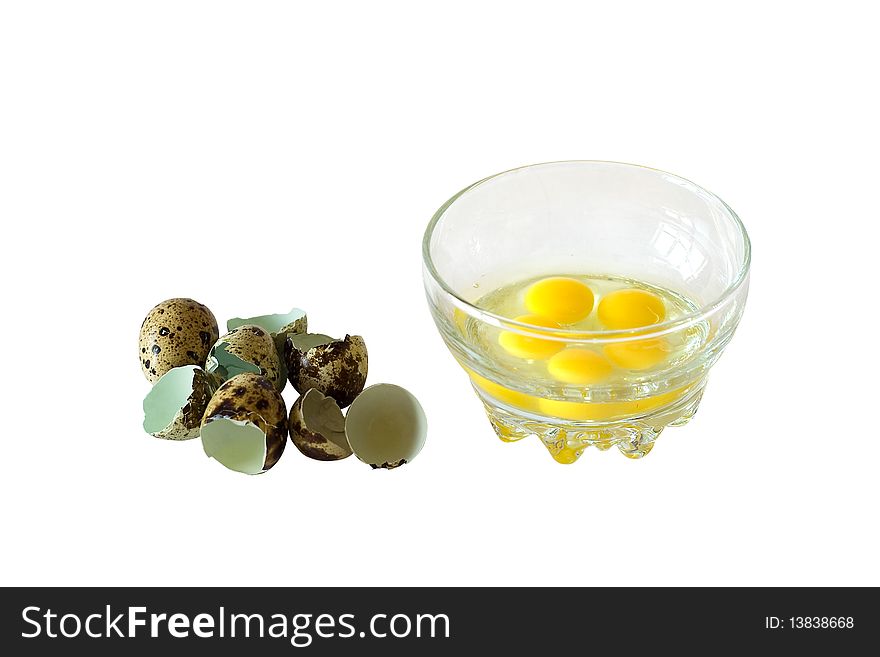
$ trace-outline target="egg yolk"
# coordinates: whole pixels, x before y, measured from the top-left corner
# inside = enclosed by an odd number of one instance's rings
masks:
[[[472,381],[483,390],[500,401],[519,408],[532,411],[537,410],[539,399],[521,392],[510,389],[500,385],[481,376],[469,368],[463,365],[464,369],[469,375]]]
[[[637,289],[625,289],[612,292],[602,298],[598,306],[598,316],[601,323],[607,328],[613,330],[621,330],[644,327],[661,322],[665,319],[665,308],[662,299],[658,296],[648,291]]]
[[[550,358],[547,364],[549,373],[560,382],[575,384],[587,384],[599,382],[607,378],[612,371],[612,367],[602,355],[590,350],[578,348],[570,348],[559,352]]]
[[[539,410],[547,415],[571,420],[592,421],[605,420],[635,415],[667,405],[681,398],[692,386],[687,386],[682,388],[650,397],[631,401],[607,402],[579,402],[550,399],[543,398],[539,400]]]
[[[564,277],[550,277],[532,284],[525,293],[525,306],[530,313],[544,317],[560,324],[569,324],[581,321],[589,315],[594,305],[594,296],[592,290],[582,282],[572,278]]]
[[[499,343],[507,352],[516,357],[529,360],[536,359],[545,359],[560,351],[565,346],[563,342],[532,337],[509,331],[502,331],[498,339]],[[533,315],[523,315],[515,318],[515,321],[532,325],[550,328],[561,328],[559,324],[545,317]]]
[[[608,359],[622,368],[632,370],[643,370],[653,367],[665,359],[670,354],[670,345],[664,338],[652,338],[632,342],[612,343],[604,347],[604,352]]]

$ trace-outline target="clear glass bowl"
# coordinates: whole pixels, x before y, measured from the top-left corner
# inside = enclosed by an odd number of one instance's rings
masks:
[[[733,335],[743,311],[748,289],[750,242],[744,227],[735,213],[717,196],[678,176],[645,167],[612,162],[568,161],[533,165],[501,173],[471,185],[447,201],[428,224],[423,243],[424,279],[430,310],[446,345],[467,373],[499,438],[509,442],[536,434],[558,462],[572,463],[591,445],[603,450],[616,445],[624,455],[636,459],[648,453],[664,427],[685,424],[697,411],[709,370]],[[492,313],[480,304],[485,294],[515,282],[559,274],[620,277],[655,286],[688,301],[688,310],[658,324],[639,329],[580,331],[540,326]],[[588,350],[639,349],[661,339],[689,345],[658,365],[594,384],[566,384],[531,367],[518,368],[499,355],[497,341],[501,332]]]

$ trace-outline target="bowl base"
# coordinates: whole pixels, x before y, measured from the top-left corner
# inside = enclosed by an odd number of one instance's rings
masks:
[[[566,464],[574,463],[583,453],[587,447],[594,447],[601,451],[616,447],[626,458],[639,459],[651,452],[657,439],[667,426],[683,426],[694,416],[699,406],[705,384],[703,380],[679,400],[673,403],[644,415],[612,422],[582,422],[542,416],[509,406],[492,397],[479,387],[474,386],[485,407],[486,413],[497,436],[504,442],[515,442],[527,437],[534,436],[541,440],[553,458],[559,463]]]

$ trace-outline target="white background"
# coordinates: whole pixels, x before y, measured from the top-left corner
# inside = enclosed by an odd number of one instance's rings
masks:
[[[0,220],[3,226],[2,411],[1,584],[234,585],[615,585],[653,584],[878,585],[877,350],[878,124],[876,24],[859,3],[722,3],[392,2],[111,2],[5,3],[0,14]],[[430,322],[420,279],[420,239],[431,214],[453,193],[481,177],[519,165],[558,159],[607,159],[641,163],[684,175],[718,194],[740,213],[754,240],[752,292],[739,332],[713,373],[700,413],[691,425],[668,431],[642,462],[591,450],[573,466],[558,466],[534,438],[506,446],[495,438],[473,393]],[[164,442],[143,434],[141,402],[149,387],[139,370],[135,343],[143,316],[156,302],[188,295],[208,305],[220,319],[305,308],[316,332],[365,335],[370,350],[370,381],[401,383],[420,398],[430,419],[429,443],[415,462],[394,472],[374,471],[354,459],[336,463],[311,462],[290,446],[277,467],[258,478],[235,474],[204,456],[199,442]]]

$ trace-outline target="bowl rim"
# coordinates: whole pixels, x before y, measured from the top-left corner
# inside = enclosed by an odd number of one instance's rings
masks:
[[[611,160],[555,160],[526,165],[505,170],[479,180],[467,186],[451,197],[436,211],[426,227],[422,242],[423,273],[433,281],[450,299],[454,306],[479,320],[506,330],[532,337],[539,336],[543,339],[582,344],[591,344],[640,340],[661,336],[681,330],[705,320],[716,313],[735,298],[737,291],[748,282],[751,262],[751,241],[743,222],[734,210],[719,196],[686,178],[657,168]],[[610,165],[651,171],[676,180],[694,188],[718,202],[727,213],[743,239],[743,256],[736,277],[717,298],[703,305],[696,310],[671,320],[640,328],[589,332],[560,328],[541,327],[502,316],[479,307],[459,296],[446,282],[436,269],[430,251],[430,243],[435,229],[443,215],[460,197],[491,180],[517,171],[558,164],[573,164]]]

